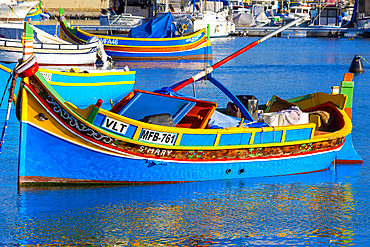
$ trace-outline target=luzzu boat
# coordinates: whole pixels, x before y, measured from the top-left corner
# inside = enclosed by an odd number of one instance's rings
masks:
[[[80,107],[89,105],[97,101],[97,95],[108,104],[110,101],[117,102],[125,95],[132,91],[135,81],[135,71],[115,70],[84,69],[72,68],[69,70],[56,70],[39,68],[40,72],[48,82],[64,99],[69,101]],[[0,63],[0,75],[3,78],[8,78],[12,71],[9,66],[14,64],[4,64]],[[5,81],[0,84],[0,92],[5,92],[7,86]]]
[[[267,104],[264,110],[266,117],[270,114],[282,114],[281,110],[284,104],[292,104],[295,108],[299,107],[307,116],[311,113],[322,113],[329,114],[325,122],[316,116],[303,121],[281,126],[267,121],[255,121],[253,117],[238,99],[210,74],[204,71],[188,80],[154,92],[134,90],[109,110],[101,109],[101,99],[94,105],[81,109],[66,101],[56,92],[34,66],[20,74],[22,81],[19,93],[15,101],[17,118],[21,123],[19,163],[19,185],[24,186],[47,184],[122,184],[145,183],[167,183],[242,178],[287,175],[327,170],[335,160],[352,129],[351,119],[346,112],[350,112],[347,95],[318,93],[311,94],[285,101],[276,97]],[[219,112],[216,103],[176,95],[176,91],[193,81],[200,79],[205,74],[212,83],[223,91],[241,111],[244,119],[230,117]],[[346,74],[342,83],[342,92],[353,93],[352,74]]]
[[[206,28],[180,37],[164,38],[135,38],[115,36],[98,35],[94,35],[87,32],[83,31],[78,27],[70,28],[63,16],[60,21],[60,38],[76,44],[84,44],[93,36],[98,37],[104,45],[105,52],[112,57],[121,60],[136,60],[154,59],[165,60],[169,59],[173,60],[186,59],[212,59],[212,51],[210,42],[207,38]],[[62,11],[61,16],[64,15]]]

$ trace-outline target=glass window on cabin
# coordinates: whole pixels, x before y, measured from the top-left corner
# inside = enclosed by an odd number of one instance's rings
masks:
[[[296,13],[302,13],[301,10],[302,9],[297,9]]]

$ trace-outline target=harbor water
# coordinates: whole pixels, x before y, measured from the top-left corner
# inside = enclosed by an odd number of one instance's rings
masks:
[[[370,173],[370,130],[368,126],[370,118],[369,100],[370,84],[370,66],[365,60],[370,61],[370,39],[322,38],[271,38],[214,71],[214,76],[235,94],[255,95],[260,104],[268,102],[274,94],[284,99],[319,91],[330,93],[331,86],[338,86],[348,70],[354,55],[362,55],[365,72],[354,76],[355,83],[353,109],[353,144],[365,163],[357,165],[333,165],[329,170],[315,173],[275,177],[212,181],[172,184],[96,187],[61,187],[17,188],[17,168],[19,133],[19,123],[15,116],[13,106],[0,161],[0,246],[270,246],[274,245],[291,246],[370,246],[370,199],[369,195]],[[115,66],[137,71],[135,88],[153,90],[170,85],[193,76],[212,61],[116,61]],[[257,39],[249,36],[211,40],[214,55],[213,64]],[[195,83],[195,91],[198,98],[217,102],[219,107],[225,107],[229,100],[207,81]],[[192,95],[194,88],[190,85],[179,92]],[[5,120],[6,110],[0,110],[0,119]]]

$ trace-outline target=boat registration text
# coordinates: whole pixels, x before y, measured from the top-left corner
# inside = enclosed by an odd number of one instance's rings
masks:
[[[126,123],[113,119],[106,117],[102,125],[101,125],[102,127],[117,133],[121,134],[125,134],[127,130],[130,125]]]
[[[174,145],[174,144],[176,140],[177,134],[171,133],[159,132],[151,130],[145,129],[143,129],[139,139],[144,141],[153,143],[170,145]]]

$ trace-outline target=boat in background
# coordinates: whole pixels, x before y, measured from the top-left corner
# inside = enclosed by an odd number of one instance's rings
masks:
[[[26,2],[28,1],[23,1],[19,2],[15,0],[0,0],[0,21],[10,22],[19,21],[24,21],[27,14],[31,9],[39,3],[39,1],[32,1]]]
[[[123,13],[118,15],[107,12],[106,14],[102,15],[99,16],[100,24],[102,26],[117,26],[126,27],[130,28],[135,27],[143,23],[145,19],[145,17],[139,16],[133,16],[132,14],[128,13]]]
[[[188,79],[171,86],[152,92],[135,89],[109,110],[100,108],[101,100],[83,110],[64,100],[35,68],[35,64],[27,65],[31,68],[23,72],[21,85],[15,104],[17,117],[21,124],[18,179],[20,186],[79,184],[119,184],[168,183],[288,175],[327,170],[335,160],[352,128],[347,102],[352,99],[352,95],[345,95],[353,91],[342,90],[340,94],[315,93],[295,98],[288,102],[275,96],[266,104],[263,115],[257,116],[256,100],[246,96],[237,97],[212,76],[212,71],[248,49],[275,35],[276,31],[254,42]],[[218,111],[216,103],[179,95],[177,91],[187,85],[204,77],[226,94],[241,113],[242,118],[231,117]],[[341,85],[353,84],[352,80],[353,74],[346,74]]]
[[[42,15],[40,14],[42,14],[41,1],[40,3],[31,8],[30,10],[27,14],[25,18],[25,21],[31,20],[35,21],[40,20],[42,19]]]
[[[39,68],[39,71],[52,87],[66,100],[72,102],[77,106],[82,107],[95,103],[97,100],[97,94],[108,106],[112,100],[113,104],[133,90],[136,71],[131,71],[127,68],[123,70],[113,69],[114,70],[98,69],[91,67],[85,67],[83,70],[80,66],[79,68],[71,68],[67,70],[63,70]],[[14,68],[15,64],[8,64],[0,63],[0,76],[4,80],[0,85],[0,92],[3,93],[8,89],[4,79],[10,76]],[[17,82],[20,83],[20,77]],[[4,109],[4,104],[1,109]]]
[[[130,8],[131,12],[135,10],[130,6],[130,7],[127,6],[128,2],[126,1],[121,2],[118,0],[107,0],[107,9],[102,9],[101,14],[99,17],[100,22],[100,26],[118,26],[126,28],[130,28],[135,27],[141,24],[145,21],[146,16],[138,15],[136,12],[134,16],[133,14],[127,12],[127,8]],[[142,15],[145,10],[143,9]]]
[[[109,67],[108,58],[104,51],[104,48],[100,41],[95,37],[93,37],[84,44],[77,45],[61,39],[33,26],[34,32],[34,53],[37,54],[38,63],[43,66],[73,66],[94,65],[99,57],[104,63],[106,68]],[[0,62],[11,63],[16,63],[22,56],[23,46],[20,39],[0,38]],[[0,29],[3,34],[12,33],[8,29],[18,30],[19,33],[23,28],[23,23],[0,23]]]
[[[207,1],[190,1],[187,7],[181,6],[183,7],[178,6],[177,8],[173,7],[174,3],[170,1],[166,3],[166,6],[172,6],[170,7],[166,7],[165,11],[157,13],[157,15],[162,15],[168,13],[166,11],[170,11],[173,15],[178,29],[181,34],[187,34],[198,30],[207,29],[211,38],[226,37],[235,32],[235,26],[229,13],[230,12],[227,6],[223,5],[227,1],[220,1],[211,0]],[[195,2],[199,2],[200,6],[199,4]]]
[[[297,24],[296,25],[296,26],[303,27],[307,27],[310,23],[312,19],[311,14],[311,6],[307,4],[301,4],[299,5],[290,7],[290,11],[288,14],[287,18],[283,19],[283,25],[287,24],[297,19],[298,18],[303,18],[301,22]]]
[[[166,15],[160,17],[152,20],[144,25],[148,25],[140,31],[141,38],[135,37],[108,36],[104,35],[94,35],[83,31],[76,27],[71,28],[63,17],[63,12],[61,8],[61,14],[62,18],[59,21],[60,25],[60,38],[76,44],[85,44],[91,37],[95,36],[100,39],[104,46],[105,52],[110,56],[122,60],[135,60],[156,59],[161,60],[200,59],[207,59],[212,58],[211,42],[207,39],[206,29],[202,30],[182,36],[176,36],[172,28],[172,16]],[[140,28],[142,26],[137,26],[135,30],[131,29],[129,34]]]
[[[209,27],[210,35],[211,38],[223,37],[227,37],[231,34],[235,32],[235,26],[230,17],[230,20],[228,19],[226,14],[222,12],[218,12],[218,13],[211,11],[203,11],[203,12],[195,14],[192,18],[193,19],[194,17],[193,24],[193,29],[194,31]]]

